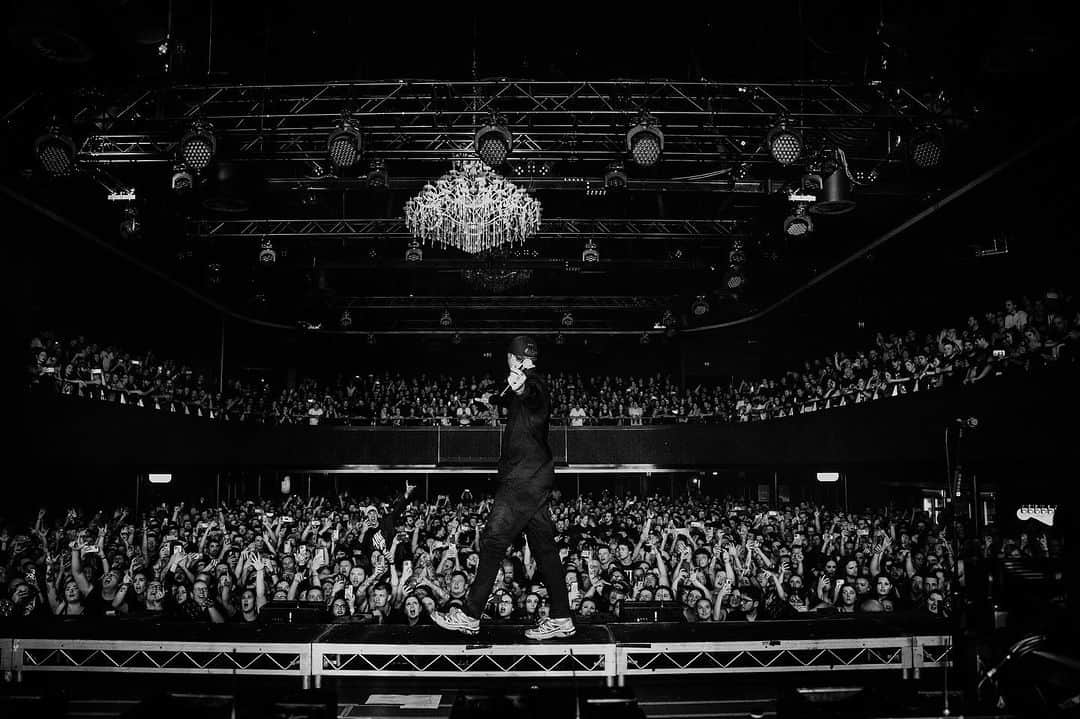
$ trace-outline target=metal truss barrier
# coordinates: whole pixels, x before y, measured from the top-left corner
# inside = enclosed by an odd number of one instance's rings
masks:
[[[456,644],[436,645],[312,644],[312,659],[318,687],[322,676],[385,677],[477,677],[484,678],[507,677],[554,677],[603,678],[610,684],[614,683],[618,664],[616,646],[612,644],[579,644],[556,643],[520,645]]]
[[[0,639],[0,666],[5,677],[20,679],[23,672],[125,672],[171,674],[259,675],[300,678],[304,687],[320,686],[322,676],[403,678],[430,677],[602,678],[608,685],[623,685],[628,677],[651,675],[707,675],[855,670],[899,670],[904,678],[920,678],[921,668],[948,668],[952,662],[952,640],[947,634],[872,638],[663,643],[563,643],[516,645],[460,644],[435,645],[299,643],[281,644],[256,644],[34,639]]]
[[[890,137],[935,118],[931,108],[903,87],[815,81],[762,84],[654,81],[535,81],[506,79],[477,82],[399,81],[229,85],[181,85],[162,88],[134,88],[125,96],[104,98],[76,113],[75,122],[92,122],[99,128],[79,144],[79,160],[88,164],[172,163],[182,129],[195,118],[207,119],[236,148],[235,159],[269,159],[317,162],[325,159],[327,134],[347,110],[363,131],[366,151],[384,159],[449,160],[472,149],[473,131],[494,112],[505,118],[515,135],[514,157],[535,160],[587,159],[612,160],[625,153],[625,133],[646,109],[663,127],[665,162],[715,162],[719,155],[747,163],[772,162],[763,141],[766,130],[782,116],[798,131],[819,133],[847,148],[851,161],[892,162]]]
[[[951,641],[948,636],[837,639],[773,640],[747,642],[622,644],[618,646],[618,678],[620,685],[627,676],[759,673],[852,670],[900,670],[904,678],[919,677],[919,669],[926,667],[943,667],[948,665],[948,651]]]
[[[13,640],[8,638],[4,638],[0,637],[0,677],[7,677],[13,670],[13,665],[14,661]]]
[[[146,641],[128,641],[41,639],[13,639],[11,643],[11,670],[17,677],[28,671],[61,672],[109,672],[171,674],[256,675],[301,678],[305,686],[309,685],[312,668],[310,643],[231,644],[224,642]]]

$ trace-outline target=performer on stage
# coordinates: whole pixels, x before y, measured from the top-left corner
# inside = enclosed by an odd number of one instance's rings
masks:
[[[549,505],[554,479],[554,463],[548,440],[550,405],[547,388],[535,369],[538,353],[536,342],[528,336],[517,336],[511,343],[507,356],[509,371],[507,386],[500,395],[492,397],[491,403],[507,407],[507,418],[498,470],[500,484],[481,536],[479,564],[463,610],[457,607],[432,614],[433,622],[444,628],[468,634],[477,634],[484,608],[492,591],[497,572],[512,541],[524,530],[549,594],[550,616],[525,632],[526,638],[539,640],[572,636],[575,630],[571,617],[564,570],[554,543],[555,531]]]

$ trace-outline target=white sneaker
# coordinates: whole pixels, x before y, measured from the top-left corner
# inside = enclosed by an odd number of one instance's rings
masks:
[[[471,635],[477,634],[479,630],[480,621],[467,615],[463,610],[455,606],[444,612],[435,611],[430,615],[435,624],[445,629]]]
[[[557,638],[569,637],[574,635],[576,630],[571,618],[549,618],[544,619],[535,627],[525,630],[525,634],[526,638],[536,640],[543,640]]]

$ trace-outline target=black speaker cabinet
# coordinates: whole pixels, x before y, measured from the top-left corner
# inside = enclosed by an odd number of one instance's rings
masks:
[[[450,719],[502,719],[509,716],[515,719],[574,719],[577,715],[575,703],[580,706],[581,719],[644,719],[644,714],[630,690],[623,688],[600,689],[590,688],[576,691],[572,688],[554,688],[546,687],[516,694],[497,692],[482,693],[462,692],[456,699],[450,713]]]
[[[259,613],[259,620],[265,623],[274,624],[321,623],[328,620],[326,606],[321,602],[313,602],[293,600],[278,600],[267,603]]]
[[[619,621],[624,622],[636,623],[645,622],[653,623],[660,622],[680,622],[684,620],[683,605],[675,601],[626,601],[622,603]]]

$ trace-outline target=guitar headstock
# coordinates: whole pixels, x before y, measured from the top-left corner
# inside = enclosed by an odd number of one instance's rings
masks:
[[[1022,521],[1033,519],[1047,526],[1053,526],[1058,505],[1021,505],[1017,510],[1017,518]]]

